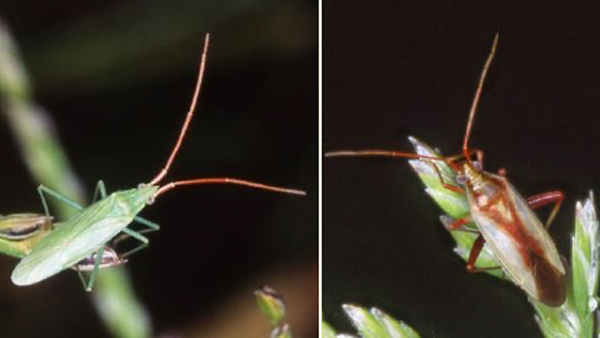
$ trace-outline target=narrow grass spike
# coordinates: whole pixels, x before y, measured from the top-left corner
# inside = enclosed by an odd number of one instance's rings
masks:
[[[270,325],[274,327],[280,325],[282,321],[286,311],[286,305],[282,297],[273,289],[268,286],[264,286],[254,292],[257,305],[270,322]]]
[[[420,337],[418,333],[405,323],[397,320],[392,317],[383,311],[379,309],[374,307],[370,311],[384,326],[387,330],[390,337],[397,338],[418,338]]]
[[[370,312],[365,308],[351,304],[343,304],[342,307],[347,316],[363,338],[383,338],[392,337],[388,332],[385,326]]]
[[[594,332],[597,320],[596,315],[598,304],[598,270],[599,250],[598,231],[599,227],[594,204],[593,195],[590,191],[590,196],[582,203],[577,203],[575,230],[572,241],[571,265],[572,269],[568,285],[566,302],[561,306],[555,309],[533,299],[529,299],[537,313],[535,319],[545,337],[565,337],[588,338],[594,337]],[[410,164],[426,187],[426,191],[447,215],[441,217],[442,223],[447,229],[454,219],[468,215],[468,208],[465,198],[443,187],[437,173],[439,171],[446,182],[456,182],[451,169],[447,164],[441,161],[423,160],[409,160]],[[455,251],[463,260],[467,260],[477,234],[461,231],[449,231],[457,244]],[[410,140],[418,154],[433,157],[441,157],[440,153],[424,143],[411,136]],[[497,266],[496,260],[491,252],[484,246],[483,251],[477,261],[476,267]],[[500,271],[490,269],[487,273],[499,278],[508,278]]]
[[[324,338],[336,338],[337,334],[337,333],[327,322],[323,321],[320,323],[322,323],[321,328],[322,326],[322,333],[321,337]]]

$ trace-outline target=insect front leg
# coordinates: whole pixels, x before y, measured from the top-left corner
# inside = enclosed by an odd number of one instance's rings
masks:
[[[468,153],[471,154],[475,154],[477,161],[480,165],[482,168],[483,166],[484,152],[480,149],[470,149]],[[452,162],[454,162],[460,159],[462,159],[466,157],[464,153],[459,154],[446,157],[446,159]]]
[[[451,184],[445,182],[444,178],[436,164],[433,164],[433,167],[437,174],[440,181],[440,182],[444,188],[457,193],[461,194],[465,194],[464,190],[461,188]]]
[[[479,230],[467,228],[466,225],[472,222],[472,217],[468,216],[454,220],[452,217],[445,215],[441,215],[440,219],[442,223],[446,228],[447,230],[452,231],[459,231],[477,234],[479,234]]]
[[[103,181],[101,180],[99,180],[96,185],[95,191],[94,192],[92,201],[96,203],[98,195],[99,193],[102,199],[106,198],[107,195],[105,185]]]
[[[486,271],[500,269],[500,266],[480,268],[475,267],[476,262],[482,250],[485,243],[484,237],[480,234],[476,239],[473,244],[467,263],[466,267],[468,272],[473,273],[484,272]]]
[[[561,205],[564,198],[562,191],[552,191],[529,197],[527,200],[528,205],[533,209],[535,209],[547,205],[551,203],[555,203],[555,204],[546,222],[545,227],[548,228],[554,219]]]
[[[93,199],[94,203],[97,199],[99,193],[102,199],[107,198],[107,194],[105,184],[101,179],[97,183],[93,197]],[[138,216],[134,216],[134,220],[141,224],[145,225],[152,229],[151,231],[147,231],[139,232],[137,233],[145,233],[159,230],[160,226],[159,225],[155,223]]]
[[[150,232],[157,231],[161,228],[160,227],[158,224],[138,216],[137,216],[133,219],[137,222],[141,224],[145,225],[150,229],[146,229],[144,230],[138,232],[140,233],[146,233]]]
[[[50,216],[48,205],[46,200],[44,194],[55,198],[60,201],[65,203],[70,206],[78,210],[78,211],[83,210],[83,207],[74,201],[63,195],[43,185],[39,185],[37,190],[42,202],[46,214],[49,218]]]

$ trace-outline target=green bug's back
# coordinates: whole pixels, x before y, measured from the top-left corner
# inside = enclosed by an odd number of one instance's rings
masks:
[[[144,186],[139,188],[116,192],[90,206],[74,216],[44,238],[40,242],[17,266],[10,277],[15,285],[28,285],[33,284],[52,276],[74,265],[98,250],[131,223],[136,215],[142,210],[158,189],[158,186]]]

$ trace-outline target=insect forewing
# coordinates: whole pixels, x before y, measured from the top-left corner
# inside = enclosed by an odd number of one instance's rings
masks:
[[[484,210],[478,207],[482,202],[477,200],[468,188],[467,195],[471,209],[471,215],[485,239],[490,249],[501,263],[502,267],[514,282],[536,299],[549,303],[562,303],[564,299],[564,280],[565,270],[556,247],[545,228],[523,198],[519,195],[511,184],[503,177],[487,173],[485,174],[502,183],[505,188],[496,202],[488,209]]]

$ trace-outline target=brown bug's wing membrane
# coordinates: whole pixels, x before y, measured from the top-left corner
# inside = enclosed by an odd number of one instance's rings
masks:
[[[520,217],[525,217],[536,220],[536,222],[524,222],[528,234],[531,236],[529,255],[532,263],[532,271],[534,279],[539,295],[538,299],[547,304],[553,306],[560,306],[566,300],[566,283],[565,276],[566,272],[557,249],[552,239],[548,233],[545,227],[539,220],[527,203],[523,197],[519,195],[508,181],[505,182],[512,192],[511,196],[517,211]]]

